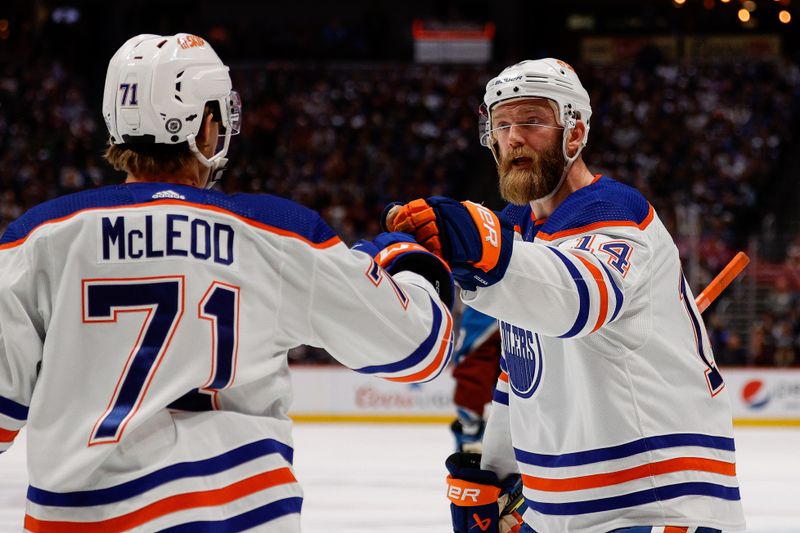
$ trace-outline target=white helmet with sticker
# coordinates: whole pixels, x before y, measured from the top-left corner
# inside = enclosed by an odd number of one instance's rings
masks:
[[[233,90],[228,67],[224,65],[210,45],[200,37],[183,33],[170,36],[143,34],[129,39],[110,60],[106,77],[103,102],[103,116],[114,144],[174,144],[188,142],[189,147],[202,164],[211,168],[212,181],[216,181],[226,162],[226,156],[231,136],[239,133],[241,106],[238,94]],[[221,124],[220,134],[224,140],[218,152],[209,158],[200,153],[195,142],[195,136],[199,133],[206,105],[211,105]]]

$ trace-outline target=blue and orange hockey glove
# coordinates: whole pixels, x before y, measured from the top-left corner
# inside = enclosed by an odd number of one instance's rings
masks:
[[[415,241],[412,235],[398,232],[380,233],[372,241],[360,240],[353,245],[352,249],[362,251],[372,256],[376,263],[391,275],[406,270],[419,274],[433,285],[443,303],[452,310],[454,299],[454,283],[453,276],[447,264]]]
[[[417,241],[430,251],[448,262],[455,278],[463,288],[470,290],[495,284],[503,277],[510,261],[513,244],[513,228],[503,215],[496,213],[481,205],[471,202],[459,202],[448,198],[435,196],[425,199],[417,199],[393,210],[396,204],[388,206],[384,213],[382,224],[388,229],[412,234]]]
[[[495,473],[480,468],[481,455],[473,453],[454,453],[446,461],[446,466],[450,474],[447,479],[448,487],[447,495],[451,502],[451,515],[454,533],[516,533],[533,532],[530,528],[524,524],[520,513],[523,512],[524,501],[521,495],[521,481],[519,476],[511,476],[501,484]]]

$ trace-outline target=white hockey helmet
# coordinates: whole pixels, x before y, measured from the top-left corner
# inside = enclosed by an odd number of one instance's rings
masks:
[[[193,35],[183,33],[170,36],[143,34],[129,39],[110,60],[106,77],[103,102],[103,116],[113,144],[174,144],[188,142],[189,148],[203,165],[211,169],[209,186],[219,179],[227,161],[226,156],[231,136],[239,132],[241,116],[241,104],[238,93],[233,90],[228,68],[204,39]],[[200,129],[206,104],[216,103],[220,114],[222,146],[216,154],[207,158],[197,149],[195,138]]]
[[[565,62],[551,57],[537,60],[526,60],[505,68],[499,75],[488,82],[480,115],[480,140],[482,145],[490,148],[497,158],[495,145],[496,141],[492,135],[492,111],[499,104],[515,99],[532,97],[549,99],[555,104],[556,118],[560,125],[564,127],[563,144],[564,157],[571,164],[588,141],[589,123],[592,111],[588,93],[584,88],[573,68]],[[581,147],[571,159],[566,152],[566,142],[568,131],[575,127],[577,120],[581,120],[586,128]]]

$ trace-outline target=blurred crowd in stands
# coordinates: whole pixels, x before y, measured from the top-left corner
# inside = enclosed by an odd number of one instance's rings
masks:
[[[424,66],[409,64],[270,64],[233,67],[233,79],[244,101],[244,131],[231,145],[231,167],[220,187],[227,192],[268,192],[288,197],[320,211],[347,243],[378,232],[377,217],[387,202],[439,194],[465,198],[496,182],[491,155],[479,146],[476,113],[486,82],[501,66]],[[575,65],[591,94],[593,106],[589,144],[584,156],[590,168],[634,185],[650,199],[675,237],[684,258],[697,253],[693,265],[705,274],[690,279],[712,278],[753,235],[771,184],[786,177],[781,158],[799,141],[793,137],[792,122],[800,118],[800,69],[791,62],[773,62],[703,66],[663,63],[637,67]],[[0,63],[0,230],[30,207],[49,198],[123,180],[101,160],[107,134],[99,111],[101,94],[90,93],[84,80],[58,63]],[[800,363],[800,241],[790,245],[780,272],[761,287],[766,304],[748,330],[732,328],[719,313],[706,317],[719,362],[731,364],[788,365]],[[306,349],[304,361],[323,360],[325,355]]]

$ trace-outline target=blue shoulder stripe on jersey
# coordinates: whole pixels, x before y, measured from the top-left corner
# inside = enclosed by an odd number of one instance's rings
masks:
[[[318,213],[289,200],[270,195],[243,194],[227,195],[219,192],[182,185],[166,183],[129,183],[98,188],[68,195],[45,202],[31,209],[12,223],[0,239],[0,245],[24,238],[41,224],[68,216],[85,209],[122,207],[166,199],[182,201],[200,206],[212,206],[242,217],[296,234],[316,244],[324,242],[336,236],[332,229],[322,220]]]
[[[613,321],[617,316],[621,308],[624,298],[623,294],[619,288],[614,278],[608,268],[601,262],[599,262],[600,266],[604,269],[606,273],[615,295],[615,308],[613,313],[611,317],[608,321],[609,323]]]
[[[711,483],[701,482],[688,482],[665,486],[657,487],[623,495],[593,500],[580,501],[567,503],[545,503],[535,501],[525,498],[528,507],[544,514],[553,515],[574,515],[599,512],[632,507],[660,501],[668,500],[684,496],[708,496],[733,501],[740,501],[740,493],[738,488]]]
[[[529,241],[533,241],[533,234],[532,229],[533,225],[532,216],[532,209],[530,204],[520,206],[512,204],[508,204],[503,210],[502,212],[507,218],[511,222],[512,226],[519,226],[521,234],[524,240]]]
[[[0,396],[0,413],[14,419],[22,421],[28,420],[27,419],[29,408],[10,399]]]
[[[531,206],[528,204],[521,206],[509,203],[502,211],[502,212],[512,224],[522,226],[526,221],[530,221]]]
[[[509,405],[509,394],[495,389],[493,393],[493,401],[507,406]]]
[[[303,500],[298,496],[275,501],[265,505],[226,519],[215,521],[201,521],[186,523],[159,530],[163,532],[176,533],[211,533],[223,531],[244,531],[289,514],[300,514]]]
[[[382,365],[375,365],[354,369],[357,372],[365,374],[388,373],[394,373],[402,371],[415,366],[427,357],[436,344],[442,319],[442,313],[431,297],[430,299],[433,313],[433,319],[430,334],[422,342],[417,349],[404,359],[393,363]]]
[[[639,191],[610,178],[603,176],[595,182],[574,192],[563,201],[547,219],[540,231],[551,235],[558,232],[581,227],[595,223],[609,221],[629,221],[640,224],[645,220],[649,213],[650,208],[649,204]]]
[[[27,497],[30,502],[40,505],[68,507],[79,507],[110,504],[137,496],[154,488],[176,480],[213,475],[228,470],[255,459],[277,453],[291,464],[293,459],[293,449],[285,444],[273,439],[263,439],[239,447],[219,455],[203,460],[173,464],[141,477],[115,486],[101,489],[63,493],[53,492],[29,486]]]
[[[589,292],[587,283],[574,264],[562,253],[556,247],[546,247],[556,254],[565,265],[576,285],[580,301],[580,306],[576,320],[571,329],[558,338],[568,338],[577,335],[585,326],[588,319],[589,311]]]
[[[577,466],[618,459],[644,453],[652,450],[683,446],[695,446],[735,452],[734,440],[731,438],[706,435],[702,434],[678,433],[649,437],[610,447],[558,455],[539,454],[515,448],[515,457],[519,462],[536,466],[553,468]]]

